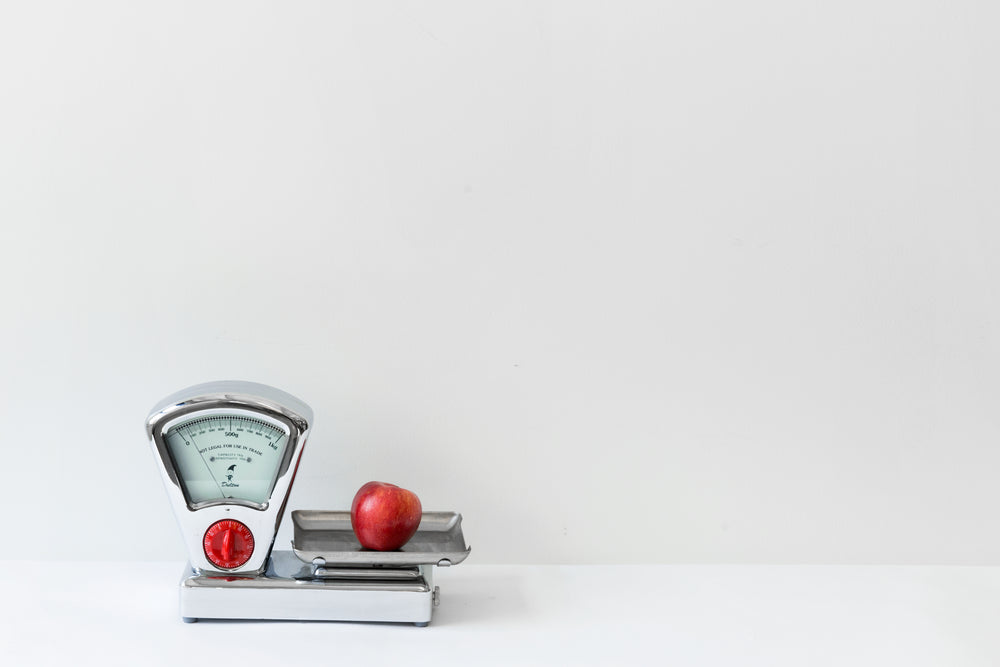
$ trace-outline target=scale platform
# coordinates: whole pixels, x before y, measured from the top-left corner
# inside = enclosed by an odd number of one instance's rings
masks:
[[[433,568],[461,563],[470,553],[461,529],[461,515],[455,512],[424,512],[417,532],[400,550],[384,552],[366,550],[360,546],[351,528],[349,512],[299,510],[291,513],[294,526],[293,551],[273,550],[263,573],[251,576],[199,572],[189,565],[180,582],[181,615],[186,622],[208,619],[305,620],[391,622],[427,625],[438,602],[438,589],[433,583]]]

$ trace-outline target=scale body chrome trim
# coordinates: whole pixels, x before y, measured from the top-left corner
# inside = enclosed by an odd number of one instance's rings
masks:
[[[197,572],[189,566],[180,580],[180,608],[183,619],[188,622],[205,619],[352,621],[379,622],[403,622],[424,625],[430,622],[439,595],[433,584],[433,566],[419,566],[419,575],[412,579],[400,580],[370,578],[323,579],[313,575],[314,567],[304,563],[290,551],[278,550],[272,553],[266,572],[258,576],[212,575]]]

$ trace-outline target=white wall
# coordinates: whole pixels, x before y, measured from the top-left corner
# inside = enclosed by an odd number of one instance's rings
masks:
[[[714,2],[8,3],[0,7],[1,420],[5,482],[5,557],[183,559],[183,551],[142,431],[145,413],[158,398],[197,381],[241,378],[277,385],[312,404],[318,419],[291,502],[292,508],[344,509],[362,482],[381,478],[416,490],[427,508],[461,510],[475,562],[791,562],[1000,563],[1000,410],[1000,229],[1000,97],[997,5],[986,1]]]

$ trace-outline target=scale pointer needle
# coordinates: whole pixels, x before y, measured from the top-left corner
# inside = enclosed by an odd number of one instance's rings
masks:
[[[219,489],[220,494],[220,498],[227,497],[218,480],[213,473],[207,461],[205,460],[204,455],[198,447],[191,432],[189,427],[188,432],[188,436],[194,446],[205,466],[208,472],[210,477],[216,484]]]

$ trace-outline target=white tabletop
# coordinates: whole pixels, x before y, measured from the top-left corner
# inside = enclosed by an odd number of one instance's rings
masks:
[[[4,665],[68,664],[149,665],[465,665],[759,665],[776,666],[857,665],[956,666],[1000,664],[1000,568],[795,566],[496,566],[468,564],[435,571],[442,599],[428,628],[392,624],[205,621],[184,625],[176,610],[181,563],[55,563],[6,561],[0,573],[0,653]]]

